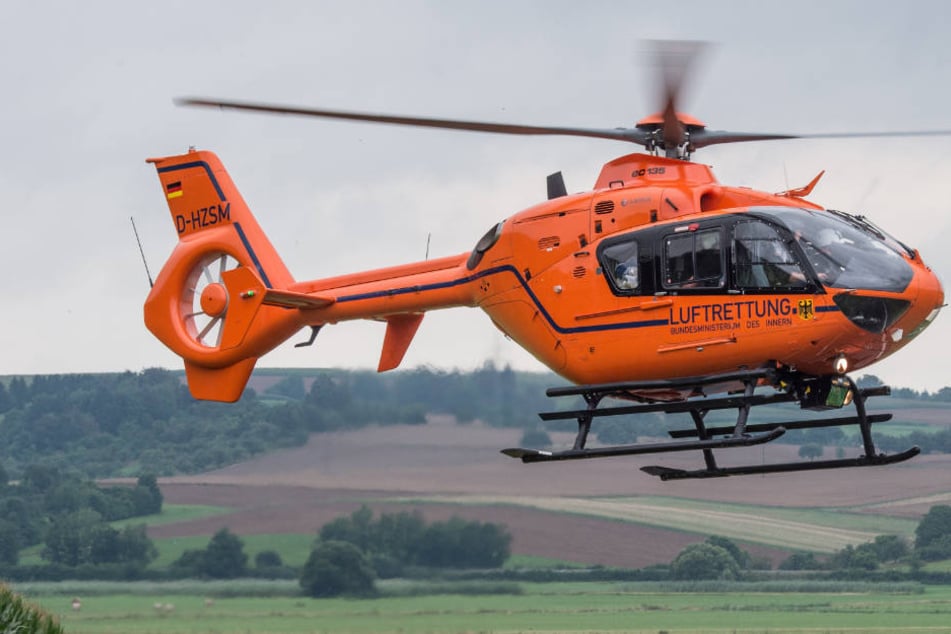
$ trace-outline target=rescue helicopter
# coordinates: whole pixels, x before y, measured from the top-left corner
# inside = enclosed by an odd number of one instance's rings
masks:
[[[455,307],[480,307],[503,333],[573,385],[548,389],[550,397],[581,397],[584,407],[540,413],[542,420],[577,420],[574,447],[556,451],[512,447],[501,452],[527,463],[688,451],[700,451],[704,466],[691,470],[649,465],[641,470],[666,480],[893,464],[918,455],[918,446],[890,455],[877,451],[870,427],[892,416],[865,411],[866,398],[889,393],[887,387],[859,389],[849,374],[901,350],[934,320],[944,304],[942,285],[918,252],[860,215],[829,209],[807,200],[823,173],[803,187],[772,194],[719,183],[708,166],[690,161],[694,152],[714,144],[799,138],[948,135],[951,130],[797,135],[717,131],[676,108],[677,97],[698,47],[682,43],[660,47],[663,110],[627,128],[552,127],[402,116],[198,98],[179,99],[180,104],[276,114],[519,135],[568,135],[631,142],[645,149],[607,162],[590,191],[568,194],[560,172],[547,177],[547,199],[492,226],[468,253],[302,282],[292,277],[215,153],[203,150],[148,160],[156,168],[179,240],[146,299],[144,313],[147,329],[184,360],[187,383],[194,398],[231,402],[239,399],[258,359],[303,329],[311,330],[298,347],[311,346],[322,328],[348,319],[386,322],[378,371],[398,368],[427,311]],[[771,442],[789,430],[857,425],[864,453],[856,457],[721,467],[713,451]],[[586,446],[593,421],[604,417],[647,412],[688,413],[694,426],[670,431],[671,440],[611,446]],[[855,414],[758,423],[749,420],[753,407],[792,402],[807,410],[839,410],[852,404]],[[737,410],[734,424],[708,425],[704,417],[716,410]]]

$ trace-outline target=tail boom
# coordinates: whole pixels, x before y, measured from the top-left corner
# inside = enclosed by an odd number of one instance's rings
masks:
[[[184,361],[189,388],[196,399],[231,401],[239,399],[257,359],[287,340],[302,328],[358,319],[386,321],[387,327],[379,366],[380,372],[398,366],[420,324],[424,312],[438,308],[476,305],[476,281],[465,268],[467,254],[306,282],[295,282],[215,154],[205,151],[191,151],[184,155],[148,160],[156,166],[179,241],[159,275],[144,305],[145,326]]]

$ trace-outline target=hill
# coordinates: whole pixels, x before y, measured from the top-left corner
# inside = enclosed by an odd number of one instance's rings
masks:
[[[561,464],[525,465],[499,454],[498,449],[518,441],[519,430],[493,428],[480,423],[459,424],[446,417],[436,417],[423,426],[392,426],[314,434],[303,447],[272,452],[245,462],[203,474],[162,479],[162,489],[168,503],[223,505],[232,510],[227,514],[153,528],[149,533],[155,538],[208,534],[226,526],[240,534],[316,533],[317,527],[366,503],[379,512],[418,509],[431,521],[452,516],[507,523],[513,535],[513,553],[605,565],[641,566],[668,562],[685,546],[714,533],[734,538],[755,553],[777,563],[795,549],[827,552],[869,540],[882,533],[912,534],[917,520],[932,504],[951,502],[950,455],[925,456],[909,464],[890,467],[665,483],[637,471],[652,458],[623,458]],[[793,446],[774,446],[731,458],[736,460],[789,458]],[[663,460],[668,465],[687,466],[699,456]],[[553,434],[555,443],[570,443],[570,433]]]

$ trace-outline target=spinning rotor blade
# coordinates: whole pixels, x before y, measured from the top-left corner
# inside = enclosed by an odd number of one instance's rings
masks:
[[[663,88],[662,98],[664,106],[662,112],[661,134],[664,148],[669,149],[668,154],[683,144],[687,139],[685,126],[678,117],[677,103],[692,66],[706,46],[704,42],[690,41],[654,41],[650,43]]]
[[[705,124],[677,110],[678,103],[692,67],[708,45],[698,41],[649,41],[646,54],[653,57],[661,85],[661,111],[636,123],[635,127],[593,128],[527,125],[408,116],[312,108],[276,104],[189,97],[175,100],[175,104],[276,114],[456,130],[517,135],[552,135],[597,138],[635,143],[655,154],[662,153],[669,158],[689,160],[692,151],[712,145],[743,142],[794,139],[817,139],[951,136],[951,129],[891,132],[854,132],[803,134],[737,132],[706,129]]]
[[[520,135],[553,135],[591,137],[632,142],[645,145],[648,134],[640,130],[625,128],[607,129],[539,126],[404,116],[298,107],[238,101],[215,100],[202,98],[181,98],[174,101],[179,105],[200,106],[288,115],[305,116],[423,127]]]

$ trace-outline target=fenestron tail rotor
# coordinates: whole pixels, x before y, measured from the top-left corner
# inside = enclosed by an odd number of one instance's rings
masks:
[[[181,296],[181,317],[186,331],[193,341],[209,349],[220,349],[224,323],[228,310],[229,299],[228,291],[224,283],[224,272],[238,268],[239,264],[237,259],[224,252],[213,252],[205,255],[197,262],[187,276]]]

